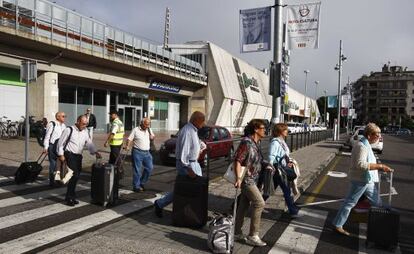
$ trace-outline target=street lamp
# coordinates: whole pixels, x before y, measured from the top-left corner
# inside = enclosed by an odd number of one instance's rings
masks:
[[[338,101],[337,123],[337,127],[336,132],[334,136],[334,140],[339,140],[340,130],[340,124],[341,96],[341,81],[342,67],[342,63],[347,60],[347,56],[346,58],[342,53],[342,40],[340,40],[339,56],[338,63],[335,68],[338,72],[338,93],[337,97]]]
[[[314,123],[316,123],[316,114],[317,100],[317,87],[319,83],[319,81],[314,81],[315,85],[315,105],[316,103],[315,108],[314,114],[315,112],[315,117],[314,121],[315,119]]]
[[[310,71],[308,70],[304,70],[305,76],[305,87],[304,102],[304,121],[306,117],[306,104],[307,88],[307,76],[309,72],[310,74]]]
[[[327,112],[327,98],[326,93],[327,95],[327,90],[324,90],[325,99],[324,112],[324,118],[325,118],[324,122],[326,127],[327,127],[327,114],[326,116]]]

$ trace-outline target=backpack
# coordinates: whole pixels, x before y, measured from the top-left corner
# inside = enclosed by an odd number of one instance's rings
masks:
[[[40,146],[43,147],[44,147],[44,140],[46,136],[47,130],[46,128],[38,127],[40,128],[37,133],[38,134],[37,136],[37,140]],[[53,125],[53,127],[52,131],[50,135],[50,137],[52,137],[56,124],[54,121],[51,121]]]

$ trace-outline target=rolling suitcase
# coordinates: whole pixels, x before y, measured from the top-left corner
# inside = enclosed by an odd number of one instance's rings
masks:
[[[376,244],[374,245],[377,246],[389,249],[394,249],[398,246],[398,241],[400,218],[400,213],[395,209],[391,207],[392,196],[393,172],[390,172],[390,189],[389,193],[388,200],[389,205],[380,207],[371,207],[369,211],[368,218],[367,235],[366,246],[369,247],[370,243]],[[380,184],[378,188],[380,191]],[[378,196],[380,193],[378,190]]]
[[[191,178],[186,175],[177,175],[174,187],[172,222],[174,226],[184,227],[199,228],[203,227],[207,223],[208,205],[208,177],[201,177]]]
[[[16,184],[20,184],[28,182],[32,182],[35,181],[42,169],[41,165],[47,156],[48,155],[42,153],[36,161],[28,162],[24,162],[20,165],[15,174],[15,180]]]
[[[91,194],[92,202],[98,204],[105,206],[110,205],[115,205],[117,198],[117,194],[114,194],[115,190],[114,189],[115,174],[114,165],[106,163],[102,163],[98,160],[97,162],[92,165],[91,184]]]

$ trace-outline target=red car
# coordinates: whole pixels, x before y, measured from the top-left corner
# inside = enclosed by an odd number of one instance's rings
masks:
[[[213,158],[225,157],[229,159],[232,158],[234,153],[233,140],[231,133],[225,128],[220,126],[205,126],[198,130],[198,135],[200,139],[207,145],[209,152],[209,156],[207,153],[207,149],[202,152],[199,157],[198,160],[201,166],[203,167],[207,165],[208,157]],[[161,145],[159,153],[161,161],[165,164],[171,163],[175,163],[175,154],[176,142],[178,134],[170,136],[172,137],[166,141]]]

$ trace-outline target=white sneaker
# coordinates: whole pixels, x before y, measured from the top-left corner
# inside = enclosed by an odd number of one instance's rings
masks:
[[[242,233],[238,234],[237,233],[234,237],[234,238],[236,241],[240,241],[245,242],[246,240],[246,236]]]
[[[290,214],[290,218],[293,219],[299,218],[304,216],[304,213],[303,213],[299,211],[298,212],[297,214]]]
[[[250,245],[255,246],[262,247],[267,245],[266,243],[262,241],[258,235],[253,235],[255,236],[247,236],[246,243]]]

